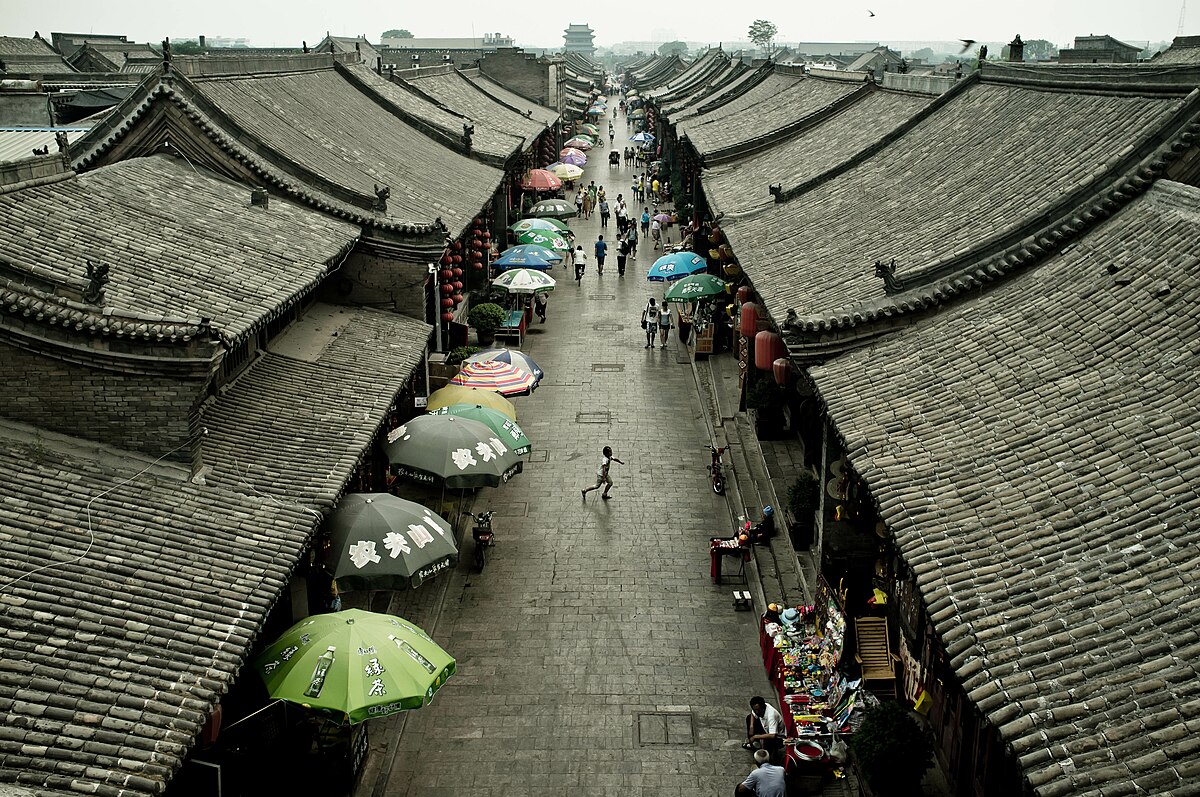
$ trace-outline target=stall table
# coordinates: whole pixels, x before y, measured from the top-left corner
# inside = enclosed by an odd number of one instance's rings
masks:
[[[510,310],[504,323],[496,330],[495,337],[510,339],[515,338],[517,347],[521,346],[523,342],[523,338],[527,328],[526,321],[526,314],[524,310]]]

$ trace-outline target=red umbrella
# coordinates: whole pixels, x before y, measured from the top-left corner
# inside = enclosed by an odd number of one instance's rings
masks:
[[[552,173],[542,169],[535,169],[528,172],[521,184],[523,189],[539,191],[550,191],[560,189],[562,185],[561,180]]]

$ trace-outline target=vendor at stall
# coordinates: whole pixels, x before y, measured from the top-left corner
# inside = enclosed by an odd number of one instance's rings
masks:
[[[785,726],[781,713],[773,707],[767,704],[762,696],[753,696],[750,701],[751,713],[746,717],[747,739],[742,748],[749,750],[758,748],[771,753],[782,749]]]
[[[784,768],[770,763],[770,755],[764,750],[755,752],[755,760],[756,768],[736,787],[735,794],[739,797],[750,795],[757,797],[786,797],[787,792]]]

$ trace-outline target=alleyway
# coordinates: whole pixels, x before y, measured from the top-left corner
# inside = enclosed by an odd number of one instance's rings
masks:
[[[602,278],[597,276],[592,247],[601,226],[598,213],[591,220],[573,219],[571,225],[589,257],[588,271],[579,287],[562,267],[551,272],[560,281],[549,302],[548,323],[535,325],[524,346],[548,374],[533,396],[515,399],[520,421],[534,445],[524,472],[504,488],[482,491],[474,506],[496,510],[496,544],[482,575],[469,572],[469,533],[458,570],[412,593],[348,594],[347,604],[391,611],[420,623],[458,660],[459,670],[429,708],[372,724],[372,756],[358,794],[386,797],[453,795],[653,795],[659,797],[729,794],[752,765],[740,739],[749,696],[770,693],[758,651],[755,615],[732,609],[730,586],[716,588],[708,577],[708,538],[730,532],[725,499],[712,495],[705,473],[707,428],[691,367],[672,346],[647,350],[638,318],[649,295],[661,296],[664,285],[646,282],[645,273],[658,254],[643,240],[624,277],[618,277],[613,246]],[[632,168],[609,168],[603,145],[592,152],[583,177],[629,199]],[[601,501],[597,490],[581,503],[579,489],[591,484],[605,443],[627,464],[614,466],[613,500]],[[615,218],[604,237],[616,236]]]

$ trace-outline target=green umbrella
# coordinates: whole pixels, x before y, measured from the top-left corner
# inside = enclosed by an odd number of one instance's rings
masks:
[[[520,234],[516,241],[520,244],[530,244],[539,246],[556,251],[570,251],[571,247],[563,236],[546,231],[530,230]]]
[[[443,483],[447,488],[460,489],[488,486],[496,487],[507,482],[523,469],[523,462],[485,425],[469,419],[450,416],[420,415],[389,432],[385,452],[396,474],[424,484]],[[529,375],[521,370],[522,378]]]
[[[567,231],[570,228],[564,222],[551,218],[524,218],[510,225],[509,229],[517,233],[521,233],[531,230],[544,230],[559,233]]]
[[[500,412],[477,404],[458,404],[433,410],[430,414],[446,414],[460,416],[475,420],[491,428],[516,455],[523,455],[530,452],[531,443],[518,424]]]
[[[585,134],[592,136],[599,137],[601,131],[597,125],[590,123],[585,123],[580,125],[579,126],[579,130]]]
[[[424,506],[387,493],[350,493],[343,497],[326,524],[331,536],[331,569],[339,587],[344,590],[367,589],[402,589],[418,586],[437,573],[452,566],[458,559],[454,530],[447,521]]]
[[[572,204],[560,199],[550,199],[537,202],[529,211],[532,216],[546,218],[568,218],[576,216],[578,211]]]
[[[673,282],[664,295],[664,300],[670,302],[688,302],[711,297],[724,293],[726,285],[725,281],[717,277],[706,274],[696,274]]]
[[[426,706],[456,668],[455,660],[417,626],[393,616],[351,609],[340,612],[313,616],[296,624],[265,650],[254,665],[272,698],[290,701],[354,724],[368,719]]]

